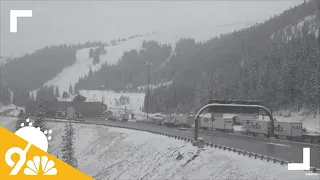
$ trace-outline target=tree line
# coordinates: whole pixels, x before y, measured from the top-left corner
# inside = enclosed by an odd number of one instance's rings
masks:
[[[108,65],[107,63],[103,65],[100,70],[93,72],[90,68],[87,76],[79,79],[78,83],[76,83],[75,88],[80,89],[85,89],[92,90],[101,89],[101,85],[105,89],[111,89],[115,91],[125,90],[128,91],[138,91],[138,86],[146,84],[148,75],[146,62],[149,60],[153,62],[150,71],[151,71],[150,75],[154,82],[160,82],[168,76],[157,69],[161,67],[165,60],[169,58],[172,50],[171,46],[165,44],[161,44],[155,41],[144,41],[142,44],[142,49],[138,51],[139,50],[132,50],[128,52],[125,52],[121,58],[116,65]]]
[[[6,84],[8,87],[14,91],[16,89],[25,89],[29,91],[39,88],[48,81],[50,80],[63,70],[64,68],[72,65],[76,60],[76,56],[77,50],[85,48],[98,47],[106,45],[106,43],[98,42],[88,42],[81,44],[74,44],[70,45],[64,44],[52,46],[48,46],[29,54],[25,54],[24,56],[15,58],[9,61],[4,65],[2,73],[2,84]]]
[[[320,22],[316,18],[312,25],[306,21],[301,29],[296,27],[294,33],[289,34],[282,31],[286,26],[285,22],[291,22],[296,25],[300,20],[309,15],[314,15],[317,11],[316,1],[311,1],[286,11],[282,14],[274,17],[264,23],[231,33],[217,37],[208,42],[201,48],[200,53],[193,54],[192,58],[181,59],[182,64],[177,61],[171,63],[179,67],[172,84],[168,87],[162,87],[152,90],[149,97],[149,112],[155,112],[166,111],[172,109],[175,111],[195,111],[205,104],[210,98],[225,99],[241,99],[258,100],[267,107],[274,111],[281,109],[304,110],[306,114],[316,113],[317,102],[320,98],[319,89],[320,72],[319,51],[320,42],[319,37],[310,27],[318,27]]]
[[[100,57],[101,55],[105,55],[107,52],[104,46],[103,45],[99,47],[94,49],[92,48],[90,48],[89,53],[89,58],[92,58],[93,60],[93,65],[100,63]]]
[[[14,93],[13,94],[13,99],[12,103],[18,106],[24,107],[28,101],[55,101],[56,97],[60,97],[65,99],[70,97],[70,95],[75,94],[79,94],[79,91],[74,89],[70,82],[69,91],[63,91],[61,95],[60,92],[60,91],[58,86],[54,86],[52,85],[48,86],[44,86],[40,88],[34,93],[28,93],[30,92],[24,89],[16,89]],[[9,98],[6,94],[4,97],[3,95],[4,100]],[[6,102],[8,101],[3,101]]]
[[[1,95],[0,96],[0,100],[1,104],[5,106],[11,104],[11,97],[12,97],[10,89],[6,86],[5,85],[1,87],[0,86],[0,91]]]

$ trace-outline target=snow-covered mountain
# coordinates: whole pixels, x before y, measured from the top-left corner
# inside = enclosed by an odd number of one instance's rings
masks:
[[[276,36],[280,36],[283,41],[286,42],[290,41],[293,37],[298,36],[305,31],[309,34],[313,34],[318,37],[319,33],[319,30],[320,22],[317,17],[317,13],[315,13],[305,17],[296,24],[292,24],[287,26],[283,29],[282,29],[275,33],[271,35],[271,40]]]
[[[201,42],[209,39],[214,35],[207,32],[207,34],[200,33],[201,35],[194,34],[186,35],[189,33],[179,33],[179,35],[174,33],[162,32],[154,32],[152,33],[125,40],[114,45],[105,46],[107,53],[100,56],[100,63],[93,65],[92,62],[92,58],[89,58],[89,52],[90,48],[81,49],[77,51],[76,57],[77,59],[75,63],[71,66],[65,68],[55,77],[51,80],[45,83],[44,85],[52,85],[60,87],[61,91],[68,90],[70,83],[73,85],[78,81],[80,77],[83,77],[89,73],[90,67],[94,71],[99,70],[103,64],[107,63],[109,65],[116,64],[125,52],[132,50],[138,50],[138,51],[142,49],[142,43],[145,41],[156,41],[162,44],[167,44],[171,46],[174,51],[176,45],[176,44],[180,39],[190,37],[195,37],[196,42]],[[170,58],[165,60],[170,62]],[[172,54],[174,54],[173,50]]]

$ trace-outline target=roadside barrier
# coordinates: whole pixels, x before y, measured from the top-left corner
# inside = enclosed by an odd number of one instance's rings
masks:
[[[278,163],[283,166],[288,164],[292,162],[276,158],[263,155],[262,154],[254,153],[242,150],[229,147],[205,142],[205,146],[217,149],[221,149],[226,150],[230,152],[238,153],[240,155],[246,156],[249,158],[253,157],[254,159],[258,159],[264,161],[270,162],[270,161],[275,164]],[[149,130],[136,127],[130,127],[123,125],[115,125],[99,124],[91,122],[75,121],[71,120],[70,122],[74,124],[86,124],[91,125],[113,127],[118,128],[129,129],[138,131],[142,131],[146,132],[160,135],[175,139],[182,140],[193,143],[193,139],[188,138],[186,137],[182,137],[166,133],[163,133]],[[48,122],[65,123],[69,121],[67,120],[60,120],[57,119],[53,120],[44,120],[44,121]],[[310,171],[314,173],[320,173],[320,169],[319,168],[311,167]]]

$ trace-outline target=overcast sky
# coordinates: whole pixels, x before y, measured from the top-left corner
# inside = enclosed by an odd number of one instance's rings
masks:
[[[137,34],[148,33],[155,31],[171,33],[189,32],[190,36],[195,32],[201,31],[212,36],[225,32],[228,32],[244,26],[243,22],[260,22],[269,18],[275,14],[281,13],[284,10],[301,3],[303,1],[279,1],[206,1],[202,2],[198,1],[176,1],[172,2],[164,1],[136,1],[130,2],[120,1],[80,1],[58,2],[41,0],[31,1],[18,1],[0,1],[1,5],[1,55],[10,56],[13,52],[15,56],[19,56],[26,52],[30,52],[48,45],[54,44],[82,42],[90,40],[99,40],[104,41],[121,37],[126,37]],[[18,21],[18,32],[13,34],[9,32],[9,13],[10,9],[24,9],[33,10],[33,18],[20,18]]]

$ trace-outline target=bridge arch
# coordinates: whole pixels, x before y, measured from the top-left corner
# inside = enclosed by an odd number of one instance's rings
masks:
[[[265,112],[265,113],[269,118],[271,122],[271,130],[270,135],[273,136],[274,134],[274,120],[272,116],[272,113],[265,107],[260,105],[244,104],[227,104],[215,103],[211,103],[202,107],[197,113],[196,118],[194,122],[195,122],[194,136],[194,140],[197,141],[198,140],[199,122],[200,116],[203,111],[209,108],[210,108],[211,112],[216,113],[247,113],[251,114],[259,112],[261,110]]]

